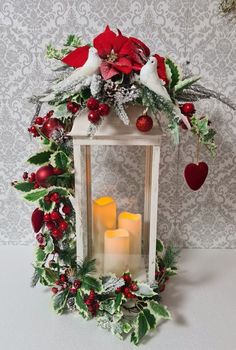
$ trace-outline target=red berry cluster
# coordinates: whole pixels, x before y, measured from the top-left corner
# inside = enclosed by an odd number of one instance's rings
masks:
[[[33,136],[34,137],[38,137],[41,135],[38,132],[37,127],[38,129],[40,125],[41,126],[50,119],[54,112],[55,111],[51,110],[43,117],[39,117],[39,116],[34,119],[34,124],[29,127],[28,130]]]
[[[166,276],[166,269],[164,268],[160,268],[160,270],[155,272],[155,278],[158,283],[159,287],[159,292],[163,292],[165,289],[166,282],[170,279],[168,278],[170,277]]]
[[[88,116],[88,120],[92,123],[95,124],[99,122],[101,118],[101,117],[106,116],[108,115],[110,111],[110,107],[105,103],[99,103],[99,101],[93,97],[90,97],[87,101],[86,105],[89,110]]]
[[[62,215],[60,214],[58,210],[54,210],[50,213],[48,213],[44,214],[44,221],[48,230],[50,230],[52,237],[56,240],[60,240],[63,236],[63,232],[67,230],[68,226],[68,225],[67,221],[63,219]]]
[[[70,293],[70,294],[75,295],[77,291],[81,286],[81,281],[78,279],[74,280],[74,282],[69,281],[67,276],[65,273],[60,275],[59,280],[58,280],[54,283],[58,286],[57,287],[53,287],[51,290],[53,294],[56,294],[57,292],[68,288]]]
[[[67,104],[67,110],[73,114],[77,113],[80,108],[80,105],[78,103],[70,101],[68,101]]]
[[[86,297],[84,301],[87,306],[88,310],[92,315],[94,317],[95,317],[99,308],[99,303],[96,299],[96,296],[94,290],[90,290],[90,293],[88,297]]]
[[[185,103],[181,105],[180,106],[181,113],[187,117],[191,125],[191,119],[196,110],[195,111],[195,107],[193,103]],[[183,122],[182,120],[180,125],[183,129],[187,129],[187,127]]]
[[[138,290],[138,287],[136,282],[134,281],[132,281],[132,279],[129,273],[125,273],[121,278],[123,278],[125,282],[125,285],[116,289],[116,293],[123,293],[125,297],[129,299],[136,298],[136,296],[131,292],[134,292]]]
[[[28,172],[24,172],[22,176],[23,180],[26,181],[30,183],[34,183],[34,188],[36,189],[40,187],[39,183],[36,180],[36,175],[33,171],[31,174],[28,174]]]

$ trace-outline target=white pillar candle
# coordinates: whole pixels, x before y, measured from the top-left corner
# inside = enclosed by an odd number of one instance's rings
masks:
[[[104,232],[107,230],[116,228],[116,204],[112,197],[102,197],[97,199],[93,200],[93,233],[92,252],[97,261],[98,270],[102,272],[101,270],[102,266],[104,250]]]
[[[104,273],[114,273],[118,276],[122,275],[126,271],[129,269],[129,258],[130,244],[129,231],[122,229],[117,229],[115,230],[107,230],[104,234]]]
[[[125,229],[129,232],[130,236],[130,253],[131,265],[130,269],[133,274],[137,272],[138,271],[140,267],[141,257],[141,244],[142,222],[142,218],[141,214],[135,214],[127,212],[121,212],[118,218],[118,228],[121,229]]]

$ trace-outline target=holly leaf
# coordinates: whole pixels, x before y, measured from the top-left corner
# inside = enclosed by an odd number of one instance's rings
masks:
[[[81,37],[79,37],[75,35],[69,34],[71,35],[68,35],[66,43],[63,45],[66,46],[78,47],[82,46],[82,41]]]
[[[157,324],[156,317],[152,314],[148,308],[144,308],[143,311],[143,313],[147,321],[149,328],[149,329],[153,329],[155,328]]]
[[[54,295],[56,296],[53,297],[53,301],[52,303],[54,311],[58,314],[60,314],[62,313],[64,308],[66,304],[67,299],[69,292],[66,288],[65,290]]]
[[[156,250],[158,253],[162,253],[164,250],[164,245],[162,241],[158,239],[157,238],[156,245]]]
[[[14,187],[18,190],[24,192],[30,192],[33,188],[34,190],[34,183],[26,182],[19,182],[15,184]]]
[[[59,151],[55,153],[51,156],[50,164],[51,162],[52,166],[63,170],[66,170],[71,161],[69,157],[62,151]]]
[[[134,330],[131,335],[131,342],[132,342],[136,345],[138,345],[143,337],[145,336],[149,329],[149,325],[143,312],[140,312],[134,324]]]
[[[157,317],[155,318],[164,319],[171,319],[171,315],[166,306],[162,305],[155,301],[152,300],[148,302],[149,306],[149,310]]]
[[[89,318],[89,314],[88,309],[85,303],[84,302],[82,295],[80,290],[78,290],[75,298],[75,304],[76,308],[82,316],[83,317],[87,319]]]
[[[117,295],[116,293],[115,303],[114,308],[115,306],[115,310],[119,312],[120,310],[120,308],[124,299],[124,297],[122,293],[118,293]]]
[[[49,268],[44,268],[43,272],[41,276],[45,281],[47,286],[53,286],[55,283],[57,279],[58,281],[59,276],[57,272],[52,270]]]
[[[36,266],[40,266],[44,263],[45,259],[47,256],[47,255],[44,250],[38,247],[37,246],[35,253],[35,260]]]
[[[52,152],[50,151],[45,151],[38,153],[34,155],[27,160],[30,164],[39,165],[43,165],[48,163],[50,158],[52,154]]]
[[[30,192],[26,195],[24,196],[24,200],[25,199],[32,202],[38,201],[38,200],[46,195],[48,191],[45,189],[37,189],[35,190],[34,190]]]
[[[115,300],[113,299],[107,299],[100,302],[100,308],[98,309],[106,311],[107,312],[112,315],[114,314],[116,310],[115,305]]]
[[[165,63],[168,67],[170,72],[170,76],[168,77],[170,80],[169,86],[171,90],[172,89],[173,89],[177,83],[178,83],[181,78],[182,73],[180,67],[173,61],[169,58],[168,57],[165,61]]]
[[[55,202],[47,201],[44,200],[44,198],[40,198],[42,199],[39,199],[39,205],[40,209],[41,209],[46,213],[51,212],[54,208],[56,204]]]
[[[49,236],[47,240],[46,246],[45,246],[44,250],[46,254],[49,254],[53,252],[54,250],[54,245],[53,240],[51,236]]]
[[[87,291],[92,289],[98,293],[102,291],[102,285],[101,281],[92,276],[91,276],[88,275],[83,278],[82,285],[83,289]]]
[[[58,105],[55,109],[54,113],[56,117],[60,119],[61,118],[69,116],[68,114],[67,103],[62,103]]]
[[[138,283],[138,288],[140,288],[136,291],[132,293],[135,294],[135,295],[143,298],[144,297],[152,297],[158,294],[155,292],[154,291],[148,284],[144,283]]]
[[[183,80],[179,81],[177,85],[175,85],[175,89],[174,87],[176,94],[178,91],[178,93],[182,91],[190,86],[196,82],[202,77],[199,76],[195,76],[193,77],[187,78]]]

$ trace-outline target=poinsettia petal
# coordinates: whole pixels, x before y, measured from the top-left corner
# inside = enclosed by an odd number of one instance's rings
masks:
[[[136,71],[140,71],[143,65],[144,64],[133,63],[132,65],[132,69]]]
[[[89,51],[89,47],[90,46],[86,45],[77,48],[71,52],[66,56],[62,59],[62,62],[70,66],[77,68],[81,67],[84,65],[88,58]]]
[[[165,58],[157,54],[155,54],[154,57],[156,57],[158,63],[157,66],[157,71],[158,75],[160,78],[161,79],[167,84],[169,83],[169,79],[168,81],[165,65]]]
[[[141,49],[142,49],[142,50],[147,57],[150,55],[150,49],[140,40],[134,37],[130,37],[130,39],[135,45]]]
[[[116,37],[116,34],[112,31],[110,30],[109,26],[106,26],[105,31],[94,38],[93,43],[94,47],[97,49],[99,57],[105,58],[111,51],[112,50],[114,41]]]
[[[120,52],[129,39],[121,34],[121,32],[119,32],[119,34],[115,39],[113,44],[113,48],[115,52],[120,54]]]
[[[125,41],[119,51],[119,56],[127,56],[132,57],[134,51],[134,47],[131,41],[129,39]]]
[[[100,66],[100,70],[102,77],[106,80],[107,80],[120,73],[109,63],[104,61]]]
[[[129,74],[132,70],[132,64],[130,60],[124,57],[120,57],[116,62],[112,63],[112,66],[117,69],[117,70],[122,72],[126,74]]]

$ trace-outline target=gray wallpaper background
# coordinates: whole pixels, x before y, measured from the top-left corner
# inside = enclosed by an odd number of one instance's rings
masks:
[[[155,53],[167,54],[181,63],[190,61],[189,67],[193,73],[202,75],[205,86],[223,92],[234,100],[236,96],[236,26],[218,15],[218,0],[85,0],[0,0],[0,82],[0,133],[1,137],[0,160],[0,216],[1,220],[0,237],[0,244],[30,244],[34,241],[29,218],[34,207],[23,202],[18,194],[10,186],[11,180],[19,178],[27,166],[24,162],[33,150],[37,150],[37,144],[30,141],[27,130],[34,108],[27,101],[27,97],[40,91],[46,85],[45,81],[49,76],[51,63],[45,59],[45,46],[50,42],[59,46],[69,33],[80,33],[88,41],[108,23],[114,28],[119,27],[125,34],[136,36],[145,41]],[[168,138],[164,139],[161,155],[158,235],[165,240],[172,239],[179,245],[184,247],[229,248],[236,248],[236,115],[227,107],[213,100],[198,104],[199,110],[208,114],[218,131],[217,141],[218,153],[216,160],[211,159],[206,151],[202,149],[201,158],[209,164],[209,175],[205,184],[198,193],[190,191],[183,180],[183,170],[186,164],[194,160],[195,144],[183,131],[180,147],[175,148]],[[124,162],[129,162],[126,154]],[[137,181],[136,185],[137,191],[139,185]]]

